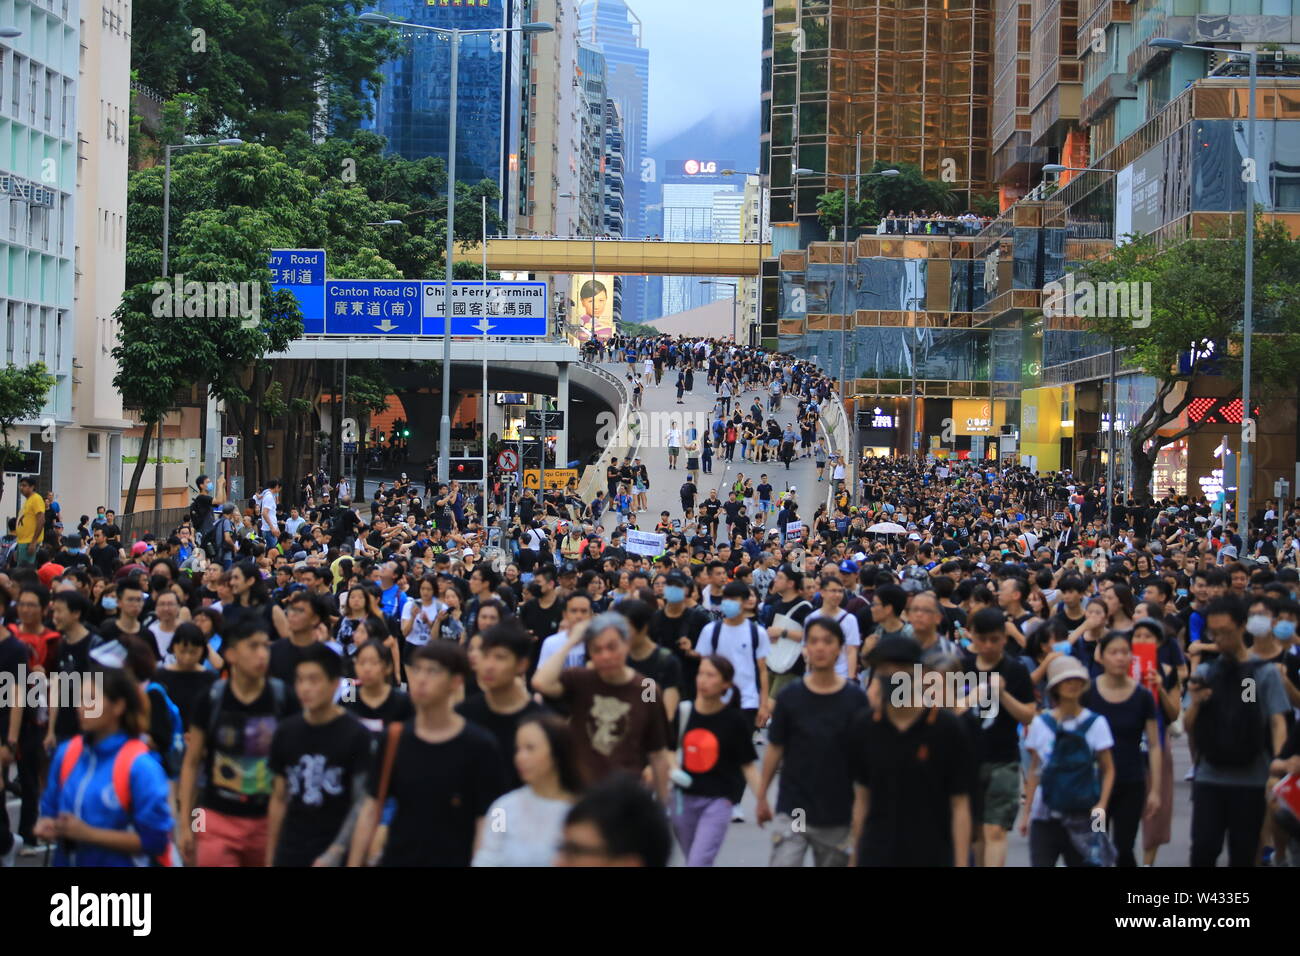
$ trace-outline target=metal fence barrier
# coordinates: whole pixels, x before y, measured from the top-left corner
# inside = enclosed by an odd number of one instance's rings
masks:
[[[142,511],[117,516],[116,522],[122,532],[122,542],[127,543],[142,538],[145,533],[152,533],[157,537],[169,535],[181,524],[190,510],[189,506],[162,509],[160,513],[153,510]]]

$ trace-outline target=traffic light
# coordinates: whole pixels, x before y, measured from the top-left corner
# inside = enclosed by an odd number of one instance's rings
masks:
[[[449,463],[450,467],[450,478],[459,481],[483,481],[483,462],[481,458],[451,458]]]
[[[409,438],[411,433],[409,428],[403,428],[401,433],[403,438]]]

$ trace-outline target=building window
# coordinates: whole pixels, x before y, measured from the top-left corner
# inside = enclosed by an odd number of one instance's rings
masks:
[[[100,434],[92,431],[87,433],[87,446],[86,451],[87,457],[94,458],[101,457],[100,444]]]

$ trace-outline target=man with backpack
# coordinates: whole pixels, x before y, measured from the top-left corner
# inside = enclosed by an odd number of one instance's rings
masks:
[[[266,861],[268,834],[267,814],[274,781],[269,764],[271,742],[280,720],[294,709],[286,686],[276,678],[268,677],[270,655],[267,628],[249,616],[247,623],[224,634],[222,651],[231,677],[215,682],[207,695],[197,701],[187,741],[178,795],[178,846],[187,865],[262,867]],[[206,768],[205,784],[201,795],[198,791],[201,766]]]
[[[1227,836],[1229,867],[1254,866],[1266,808],[1265,790],[1272,758],[1281,751],[1286,739],[1285,714],[1289,706],[1277,668],[1252,657],[1245,644],[1246,604],[1231,594],[1211,601],[1204,610],[1205,636],[1218,650],[1217,660],[1199,665],[1190,679],[1191,700],[1184,723],[1193,740],[1197,758],[1193,795],[1191,867],[1214,867]]]
[[[750,589],[745,583],[733,581],[723,587],[721,605],[722,620],[713,622],[702,630],[695,651],[700,658],[715,653],[727,658],[735,670],[733,693],[740,694],[740,706],[751,726],[759,728],[765,725],[770,714],[768,669],[758,663],[767,659],[770,649],[769,637],[757,623],[745,616],[745,602],[750,596]]]

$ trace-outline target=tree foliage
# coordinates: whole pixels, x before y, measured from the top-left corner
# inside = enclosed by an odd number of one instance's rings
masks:
[[[0,370],[0,498],[4,491],[4,469],[14,460],[20,449],[10,443],[9,433],[18,422],[36,419],[45,406],[50,392],[56,381],[42,362],[37,362],[21,367],[10,364]]]
[[[168,97],[191,93],[190,130],[199,135],[234,135],[268,144],[283,144],[300,130],[321,136],[331,129],[346,136],[371,111],[367,88],[380,84],[379,66],[400,48],[397,32],[364,25],[356,17],[373,5],[359,0],[136,0],[131,25],[133,59],[140,81]]]
[[[1245,238],[1190,239],[1164,249],[1147,237],[1117,247],[1109,257],[1087,263],[1080,277],[1097,282],[1149,283],[1149,292],[1150,316],[1116,315],[1084,319],[1089,328],[1107,337],[1126,353],[1126,364],[1157,380],[1156,397],[1130,429],[1128,438],[1135,469],[1133,493],[1149,501],[1149,482],[1159,450],[1196,430],[1196,423],[1181,423],[1181,417],[1206,376],[1221,376],[1235,386],[1231,394],[1240,397],[1243,374],[1243,343]],[[1252,404],[1294,387],[1300,360],[1300,246],[1280,223],[1264,223],[1257,228],[1255,244],[1254,310],[1251,377]]]
[[[858,199],[850,204],[850,228],[872,225],[891,210],[902,216],[912,212],[925,213],[934,211],[949,213],[956,212],[963,198],[946,182],[926,179],[916,164],[877,161],[869,171],[863,174],[856,191]],[[834,190],[819,196],[818,206],[819,222],[829,230],[842,228],[844,212],[844,190]],[[870,175],[888,169],[897,169],[900,175],[889,177]]]

